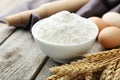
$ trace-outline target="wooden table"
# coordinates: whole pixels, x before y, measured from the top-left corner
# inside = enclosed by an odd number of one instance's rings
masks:
[[[21,30],[11,26],[11,27],[5,24],[1,23],[0,24],[0,80],[43,80],[50,75],[49,68],[53,66],[58,65],[58,63],[55,63],[52,59],[48,58],[45,54],[40,51],[40,50],[36,45],[33,38],[32,37],[31,33],[28,31]],[[27,0],[20,0],[22,1],[16,0],[1,0],[0,7],[1,7],[0,10],[1,15],[9,11],[14,8],[15,8],[15,6],[21,2],[25,1]],[[90,51],[91,52],[95,52],[99,51],[103,49],[100,44],[96,42],[95,44]]]

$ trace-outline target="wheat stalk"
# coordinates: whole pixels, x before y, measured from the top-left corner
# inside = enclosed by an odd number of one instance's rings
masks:
[[[56,77],[59,77],[59,79],[56,79],[52,78],[47,80],[83,80],[83,79],[88,80],[92,80],[97,79],[99,78],[94,78],[94,75],[92,73],[99,71],[103,71],[103,73],[100,79],[101,80],[113,80],[113,76],[115,79],[114,72],[115,68],[116,68],[115,66],[117,65],[116,61],[119,61],[120,55],[120,49],[112,49],[114,50],[105,51],[96,53],[95,55],[95,53],[87,55],[84,56],[86,57],[82,60],[79,60],[75,62],[73,62],[70,64],[66,64],[61,66],[57,66],[50,69],[50,71],[56,75]],[[116,73],[115,75],[117,76],[119,71],[120,71],[119,67],[117,71],[116,69]],[[82,75],[82,78],[81,77]]]

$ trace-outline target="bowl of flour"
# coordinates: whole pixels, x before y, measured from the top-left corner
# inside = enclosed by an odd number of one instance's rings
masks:
[[[61,11],[47,18],[43,19],[39,21],[35,24],[33,26],[32,30],[32,34],[34,38],[36,43],[39,47],[43,53],[50,57],[54,60],[58,62],[65,62],[70,60],[78,56],[81,56],[87,52],[94,43],[98,34],[98,28],[94,23],[87,19],[73,13],[71,13],[67,11]]]

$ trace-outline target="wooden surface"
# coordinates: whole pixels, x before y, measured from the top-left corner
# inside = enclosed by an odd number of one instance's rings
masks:
[[[55,62],[51,59],[48,59],[46,63],[43,67],[39,74],[35,80],[45,80],[49,75],[50,77],[51,72],[50,74],[49,68],[59,65],[61,64]]]
[[[41,52],[36,46],[32,38],[30,33],[25,31],[19,30],[15,31],[0,47],[0,54],[1,52],[0,57],[0,80],[29,80],[33,77],[35,73],[38,69],[41,64],[43,64],[43,60],[44,60],[46,56],[42,53]]]
[[[45,80],[46,78],[46,77],[50,76],[49,68],[50,68],[56,65],[61,65],[55,62],[40,51],[40,50],[36,45],[33,38],[32,37],[31,33],[28,31],[21,30],[14,28],[16,27],[11,27],[5,24],[1,23],[0,24],[0,80]],[[15,8],[15,6],[16,6],[22,2],[27,1],[29,0],[20,0],[22,1],[16,0],[1,0],[0,11],[1,14],[0,15],[2,15],[10,11],[10,10]],[[88,53],[100,51],[103,49],[101,45],[100,44],[96,42],[91,48]]]
[[[8,25],[1,23],[0,24],[0,45],[12,34],[15,30],[15,28],[13,27],[9,27]]]
[[[17,30],[13,27],[11,27],[5,24],[1,23],[0,24],[0,80],[35,80],[36,77],[39,72],[47,59],[46,55],[45,55],[37,48],[33,39],[30,32],[22,30]],[[6,14],[4,13],[8,12],[20,3],[22,1],[16,0],[1,0],[2,5],[1,3],[0,7],[3,7],[1,8],[0,9],[1,15]],[[26,0],[21,0],[24,1],[28,1]],[[10,3],[13,2],[15,3]]]

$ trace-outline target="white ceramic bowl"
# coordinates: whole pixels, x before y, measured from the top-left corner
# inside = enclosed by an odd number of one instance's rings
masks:
[[[40,48],[42,52],[46,54],[46,55],[50,57],[54,60],[58,62],[63,62],[61,63],[66,62],[78,56],[81,56],[87,52],[94,43],[98,34],[98,27],[93,23],[94,24],[89,26],[95,26],[96,32],[93,33],[97,34],[90,40],[83,43],[77,44],[76,45],[74,44],[66,45],[52,44],[45,42],[44,42],[39,39],[38,38],[35,34],[34,28],[38,26],[36,25],[41,22],[39,21],[33,26],[32,30],[32,34],[36,43]]]

